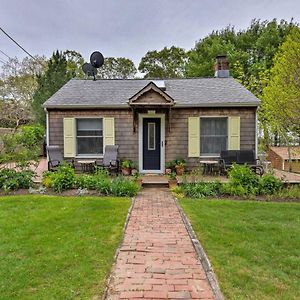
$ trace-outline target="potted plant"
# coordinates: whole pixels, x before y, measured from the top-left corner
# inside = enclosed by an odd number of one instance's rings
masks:
[[[136,172],[132,174],[134,178],[135,183],[136,183],[141,187],[143,182],[141,176],[140,178],[140,174],[137,172]]]
[[[121,164],[121,170],[123,175],[127,176],[131,175],[132,161],[130,160],[123,160]]]
[[[167,174],[167,175],[171,173],[172,171],[173,164],[171,160],[170,162],[167,162],[166,165],[165,174]]]
[[[135,162],[131,161],[131,175],[135,176],[135,174],[138,174],[137,166]]]
[[[177,186],[177,182],[176,173],[174,172],[172,172],[168,174],[169,179],[168,180],[169,188],[171,189],[176,187]]]
[[[184,159],[177,159],[175,165],[176,174],[179,175],[183,175],[185,168],[185,164],[186,164]]]

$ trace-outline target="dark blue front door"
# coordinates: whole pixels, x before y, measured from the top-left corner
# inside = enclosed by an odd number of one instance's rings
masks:
[[[143,121],[143,170],[161,170],[161,118],[144,118]]]

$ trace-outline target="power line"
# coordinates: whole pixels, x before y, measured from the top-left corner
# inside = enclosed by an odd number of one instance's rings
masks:
[[[5,53],[5,52],[0,49],[0,52],[8,58],[11,59],[11,57]]]
[[[7,62],[5,61],[0,58],[0,62],[4,64]]]
[[[35,60],[34,56],[33,56],[27,51],[17,42],[7,33],[0,27],[0,30],[10,39],[20,48],[28,55]]]

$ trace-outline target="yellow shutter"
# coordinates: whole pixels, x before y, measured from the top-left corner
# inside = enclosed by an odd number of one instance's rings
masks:
[[[114,118],[109,117],[111,118],[105,118],[103,119],[104,127],[104,147],[107,145],[114,145],[115,143],[115,131]]]
[[[188,120],[188,157],[199,157],[200,155],[200,123],[199,125],[200,120],[199,117],[189,117]]]
[[[236,117],[229,117],[228,120],[228,150],[240,150],[240,117],[238,116]]]
[[[64,139],[64,157],[75,157],[76,153],[75,140],[75,130],[76,126],[75,122],[75,118],[65,118],[63,119]]]

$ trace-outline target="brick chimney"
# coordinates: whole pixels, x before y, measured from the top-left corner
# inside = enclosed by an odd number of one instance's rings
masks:
[[[226,55],[218,55],[216,58],[215,67],[214,65],[215,73],[215,77],[220,78],[226,78],[230,77],[229,68],[229,63],[228,59]]]

